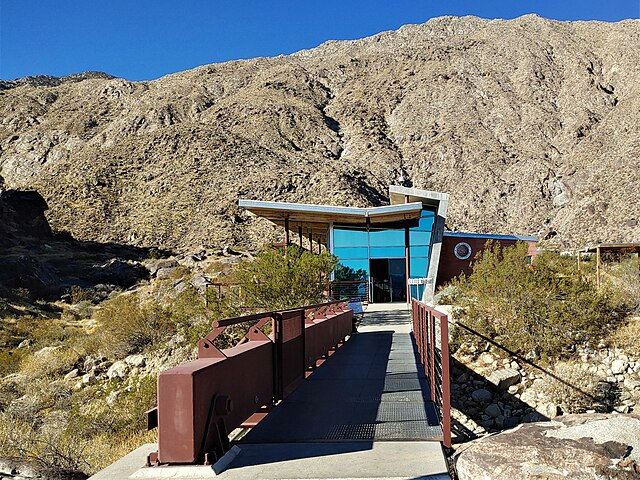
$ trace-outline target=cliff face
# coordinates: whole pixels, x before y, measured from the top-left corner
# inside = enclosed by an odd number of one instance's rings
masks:
[[[204,243],[255,246],[274,233],[264,222],[246,218],[236,206],[238,197],[353,205],[385,204],[387,187],[402,175],[414,187],[450,192],[452,198],[448,225],[460,230],[541,235],[557,246],[575,246],[594,241],[631,241],[640,239],[640,212],[640,21],[565,23],[528,16],[509,21],[445,17],[356,41],[332,42],[293,55],[214,64],[140,84],[93,73],[61,80],[41,79],[2,83],[0,94],[0,174],[11,188],[38,190],[49,204],[48,216],[55,229],[67,230],[80,239],[181,248]]]

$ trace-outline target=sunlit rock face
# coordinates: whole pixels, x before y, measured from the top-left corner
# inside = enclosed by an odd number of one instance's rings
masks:
[[[511,21],[445,17],[356,41],[332,42],[293,55],[208,65],[148,82],[133,82],[93,73],[64,79],[36,78],[0,83],[0,173],[9,188],[36,189],[49,205],[48,216],[54,229],[67,230],[79,239],[186,248],[202,244],[255,246],[275,236],[275,230],[264,221],[247,218],[237,207],[237,198],[359,205],[385,204],[388,186],[402,178],[407,185],[451,193],[448,226],[461,230],[539,235],[552,245],[571,246],[598,241],[634,241],[640,237],[638,206],[640,198],[640,22],[558,22],[527,15]]]

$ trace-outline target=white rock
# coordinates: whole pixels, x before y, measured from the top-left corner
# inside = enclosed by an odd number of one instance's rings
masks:
[[[623,374],[626,370],[628,366],[628,362],[624,360],[620,359],[615,359],[611,364],[611,371],[613,375],[616,375]]]
[[[491,383],[499,389],[504,390],[510,386],[519,383],[521,379],[520,373],[516,369],[508,368],[497,370],[491,373],[487,379]]]
[[[79,373],[79,370],[77,369],[73,369],[64,376],[64,379],[67,380],[73,379],[78,377]]]
[[[109,405],[111,405],[115,403],[116,402],[118,397],[118,393],[116,391],[112,391],[107,397],[106,399],[106,403]]]
[[[60,346],[48,346],[50,347],[45,347],[41,349],[34,353],[34,356],[39,357],[45,356],[61,348]]]
[[[146,363],[146,361],[143,355],[131,355],[127,357],[126,357],[124,361],[129,365],[133,366],[134,367],[144,367]]]
[[[29,339],[26,339],[21,342],[20,343],[17,348],[19,349],[21,348],[25,348],[29,346],[30,346],[31,342]]]
[[[93,384],[97,382],[97,380],[96,376],[90,373],[88,373],[82,376],[82,384],[87,385]]]
[[[122,378],[126,377],[129,367],[126,362],[122,361],[115,361],[107,371],[107,377],[110,379],[118,378]]]
[[[639,390],[640,388],[640,380],[628,378],[624,380],[624,386],[629,389],[631,390],[636,389],[634,390]]]

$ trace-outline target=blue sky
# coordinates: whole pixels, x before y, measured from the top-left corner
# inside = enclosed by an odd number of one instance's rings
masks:
[[[0,0],[0,79],[7,79],[40,74],[60,76],[90,70],[104,71],[130,80],[146,80],[201,65],[234,59],[276,55],[314,47],[327,40],[360,38],[409,23],[422,23],[433,17],[444,15],[475,15],[487,18],[512,18],[528,13],[561,20],[595,19],[609,21],[640,17],[640,0],[502,0],[498,1],[426,0],[325,0],[321,2],[310,0],[69,0]]]

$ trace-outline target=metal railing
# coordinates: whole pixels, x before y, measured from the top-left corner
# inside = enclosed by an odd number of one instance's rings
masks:
[[[366,280],[355,280],[353,281],[334,281],[330,283],[329,293],[331,297],[340,300],[348,299],[359,300],[362,302],[369,302],[369,282]]]
[[[264,412],[291,393],[308,372],[340,345],[353,329],[353,313],[348,306],[348,301],[335,301],[326,303],[215,321],[212,331],[198,342],[198,359],[160,373],[158,377],[158,407],[149,413],[149,426],[158,426],[158,451],[147,456],[147,465],[172,464],[212,464],[230,448],[228,432],[239,427],[257,412]],[[252,325],[237,346],[221,350],[214,345],[215,339],[228,327],[247,322]],[[269,322],[272,326],[269,334],[263,333]]]
[[[419,301],[412,299],[412,311],[413,333],[425,374],[430,384],[431,399],[437,409],[443,432],[443,446],[451,448],[451,420],[449,340],[448,327],[448,316]]]

